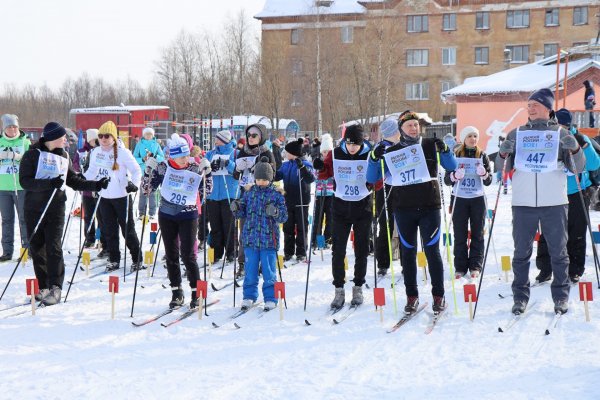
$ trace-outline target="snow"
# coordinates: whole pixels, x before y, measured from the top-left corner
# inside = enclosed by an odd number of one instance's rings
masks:
[[[118,113],[127,113],[135,111],[160,110],[158,109],[170,109],[166,106],[150,105],[145,106],[110,106],[90,108],[78,108],[70,110],[70,114],[94,114],[111,113],[109,114]]]
[[[600,356],[596,340],[600,331],[600,306],[590,302],[591,322],[585,322],[584,309],[575,287],[572,291],[569,310],[556,331],[545,337],[544,332],[554,313],[548,285],[531,289],[532,300],[538,303],[528,317],[503,334],[496,328],[510,318],[511,299],[500,299],[498,295],[512,293],[499,268],[500,256],[512,254],[510,195],[501,195],[496,222],[475,322],[470,322],[462,294],[464,282],[455,282],[457,309],[455,313],[448,263],[445,256],[447,315],[429,336],[423,333],[430,320],[430,307],[392,335],[385,332],[400,317],[394,316],[393,295],[388,280],[385,284],[387,304],[382,325],[373,307],[372,291],[365,289],[365,305],[340,325],[334,326],[323,315],[333,297],[330,250],[313,256],[306,314],[303,310],[306,264],[291,265],[282,272],[286,285],[288,309],[280,323],[278,309],[258,319],[256,310],[237,320],[242,329],[236,330],[229,324],[215,330],[209,322],[222,320],[232,313],[233,288],[209,293],[209,300],[220,299],[218,304],[208,309],[210,316],[198,321],[197,315],[166,329],[159,324],[172,319],[172,315],[142,328],[134,328],[130,321],[141,321],[167,307],[171,292],[160,285],[167,284],[166,271],[158,262],[154,278],[148,278],[146,271],[140,271],[134,317],[130,318],[134,276],[127,277],[116,297],[116,319],[111,321],[111,299],[107,283],[96,279],[84,280],[85,273],[78,271],[67,303],[38,310],[35,317],[28,314],[10,317],[16,310],[0,311],[0,377],[0,389],[3,398],[33,399],[124,398],[166,399],[216,398],[221,399],[343,399],[354,398],[401,399],[597,399],[595,379],[600,375]],[[0,305],[0,310],[25,300],[25,278],[34,276],[30,260],[24,268],[19,267]],[[72,222],[65,246],[66,280],[70,279],[77,256],[79,221],[76,217]],[[596,282],[589,240],[585,280]],[[16,263],[0,265],[0,285],[4,287]],[[402,281],[395,287],[399,310],[406,302]],[[420,282],[421,301],[431,302],[429,283]],[[488,205],[495,204],[497,185],[487,188]],[[373,284],[373,260],[369,257],[367,282]],[[599,226],[600,214],[592,211],[592,226]],[[232,279],[232,265],[227,265],[223,276]],[[348,252],[351,273],[354,257],[349,243]],[[236,289],[236,306],[241,302],[241,289]],[[223,283],[215,272],[211,279],[218,285]],[[147,230],[143,241],[145,251],[149,248]],[[529,278],[533,280],[538,271],[532,266]],[[450,199],[445,187],[445,205]],[[305,327],[305,317],[313,323]],[[394,262],[395,274],[401,268]],[[350,297],[350,283],[345,290]],[[187,299],[190,291],[184,284]],[[138,235],[142,225],[137,221]]]
[[[315,7],[315,0],[266,0],[263,10],[254,16],[258,19],[289,16],[298,16],[315,15],[318,13],[322,15],[335,14],[364,14],[365,8],[356,0],[335,0],[330,7]]]

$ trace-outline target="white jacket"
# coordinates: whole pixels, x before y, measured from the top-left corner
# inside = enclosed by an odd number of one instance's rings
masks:
[[[113,155],[113,150],[105,151],[100,146],[93,149],[89,154],[90,160],[89,168],[83,175],[89,180],[98,180],[103,177],[107,173],[110,178],[110,182],[107,188],[100,191],[99,195],[104,198],[112,199],[125,197],[127,193],[125,189],[129,181],[139,188],[141,180],[141,170],[136,160],[133,156],[130,150],[120,146],[118,147],[117,162],[119,169],[114,171],[110,168],[102,168],[103,166],[96,162],[98,155],[105,156],[105,159],[110,161],[107,165],[112,165]]]

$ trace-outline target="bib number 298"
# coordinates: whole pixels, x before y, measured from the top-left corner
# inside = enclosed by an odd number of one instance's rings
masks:
[[[171,193],[171,197],[170,202],[174,204],[181,205],[185,205],[185,204],[187,200],[187,196],[175,193]]]
[[[351,196],[355,196],[359,195],[359,187],[357,186],[353,186],[345,185],[345,190],[344,194],[347,195]]]

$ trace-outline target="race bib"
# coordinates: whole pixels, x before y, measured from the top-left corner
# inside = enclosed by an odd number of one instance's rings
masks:
[[[251,184],[255,183],[254,175],[251,169],[255,164],[258,156],[251,156],[247,157],[242,157],[237,159],[236,162],[240,161],[246,166],[240,177],[239,182],[242,187]]]
[[[517,130],[515,149],[515,169],[522,171],[536,173],[544,173],[554,171],[558,168],[559,131],[523,131]]]
[[[9,165],[0,165],[0,175],[7,175],[18,174],[19,172],[19,165],[17,164],[13,165],[11,164]]]
[[[19,173],[19,165],[20,161],[9,159],[0,160],[0,175],[10,175]],[[24,154],[24,146],[21,144],[20,146],[16,146],[11,148],[13,152],[22,155]]]
[[[477,166],[482,164],[481,159],[473,158],[465,158],[457,157],[456,159],[458,166],[465,168],[465,175],[453,188],[453,195],[462,198],[475,198],[484,195],[482,180],[480,176],[476,172]]]
[[[214,153],[212,160],[212,162],[216,161],[225,160],[229,160],[230,156],[229,155],[215,154]],[[229,175],[229,173],[226,167],[225,168],[221,168],[217,171],[213,171],[212,174],[213,176],[228,175]]]
[[[85,175],[87,179],[92,180],[98,180],[104,177],[110,177],[111,175],[113,164],[114,159],[114,155],[112,151],[105,152],[100,149],[92,152],[90,156],[90,162],[88,170]]]
[[[347,201],[358,201],[368,196],[370,192],[366,186],[366,173],[368,164],[368,160],[338,160],[334,158],[333,161],[333,170],[336,187],[335,196]]]
[[[384,154],[385,160],[391,175],[391,182],[386,182],[386,184],[390,184],[394,186],[404,186],[427,182],[431,179],[421,144],[415,144],[399,150]]]
[[[168,166],[163,180],[161,194],[164,199],[171,203],[182,206],[190,206],[196,204],[196,199],[201,179],[201,176],[196,173],[186,170],[176,170]]]
[[[68,169],[68,159],[58,155],[48,152],[43,152],[38,150],[40,154],[37,167],[35,179],[52,179],[62,175],[63,183],[61,190],[64,190],[66,185],[66,180]]]

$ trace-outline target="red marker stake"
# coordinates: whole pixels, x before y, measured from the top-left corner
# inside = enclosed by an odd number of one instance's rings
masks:
[[[283,307],[283,299],[285,299],[285,282],[275,282],[274,288],[275,292],[275,297],[280,300],[278,301],[280,313],[280,320],[284,320]]]
[[[383,323],[383,307],[386,303],[385,298],[385,290],[382,286],[378,288],[374,288],[373,290],[374,294],[374,302],[377,310],[377,306],[380,313],[380,322]]]
[[[32,316],[33,315],[35,315],[36,305],[35,299],[35,295],[39,293],[39,287],[38,280],[35,278],[31,279],[26,279],[26,285],[27,295],[31,297]]]
[[[463,286],[464,290],[464,301],[469,303],[469,312],[470,320],[473,321],[473,302],[477,301],[477,292],[476,285],[474,284],[467,284]]]
[[[111,294],[111,303],[112,301],[111,308],[111,319],[113,319],[114,321],[115,315],[115,294],[118,293],[119,289],[119,277],[117,276],[109,276],[109,291]]]
[[[198,280],[197,282],[196,295],[198,299],[206,299],[207,295],[207,281]],[[203,301],[199,301],[199,306],[198,315],[199,315],[198,319],[201,320],[203,316],[202,313],[203,315],[202,307]]]

